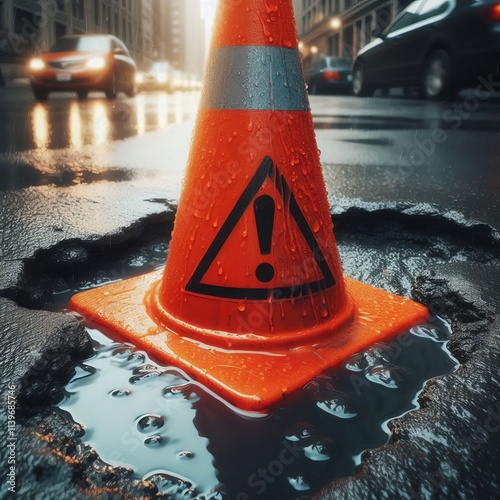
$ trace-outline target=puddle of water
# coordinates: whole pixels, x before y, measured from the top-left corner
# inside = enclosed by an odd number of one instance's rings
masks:
[[[85,432],[82,440],[95,448],[106,463],[131,467],[136,477],[151,480],[170,498],[248,498],[295,498],[318,489],[334,479],[354,474],[364,450],[381,446],[389,440],[388,421],[418,407],[417,398],[427,380],[451,371],[458,365],[446,347],[450,332],[446,323],[436,318],[434,324],[418,326],[390,343],[377,344],[345,361],[342,365],[314,379],[282,407],[262,418],[253,418],[228,407],[176,368],[160,365],[131,345],[114,342],[96,330],[89,330],[96,343],[96,354],[80,365],[66,389],[66,396],[59,406],[66,416],[83,425]]]

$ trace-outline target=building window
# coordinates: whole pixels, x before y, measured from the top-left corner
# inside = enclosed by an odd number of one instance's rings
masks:
[[[26,40],[26,44],[31,48],[34,48],[37,36],[38,36],[39,24],[36,19],[34,14],[31,13],[18,8],[14,12],[14,33],[22,36]]]
[[[362,48],[363,38],[362,26],[362,22],[361,20],[356,22],[356,44],[355,48],[356,52],[360,50]]]
[[[365,38],[364,43],[366,44],[370,42],[372,37],[372,23],[373,17],[370,15],[365,18]]]
[[[65,10],[65,4],[66,4],[65,0],[57,0],[57,7],[58,11],[64,12]]]
[[[377,29],[381,32],[385,30],[391,22],[392,16],[392,15],[391,11],[389,7],[385,7],[387,8],[383,8],[376,11],[376,19]]]
[[[55,35],[56,39],[58,39],[66,35],[67,31],[66,27],[64,24],[56,22],[55,25]]]
[[[73,16],[79,19],[84,19],[84,7],[83,0],[73,0],[72,2],[72,6]]]
[[[100,12],[101,4],[100,0],[94,0],[94,22],[97,28],[100,24]]]
[[[334,56],[339,56],[340,54],[340,37],[338,33],[335,34],[329,38],[329,53]]]
[[[354,59],[355,53],[353,49],[353,41],[354,43],[353,34],[353,26],[349,24],[344,30],[343,37],[342,52],[342,56],[345,57]]]

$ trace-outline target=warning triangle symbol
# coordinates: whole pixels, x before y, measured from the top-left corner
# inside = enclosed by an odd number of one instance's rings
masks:
[[[328,263],[316,238],[286,181],[270,157],[266,156],[233,208],[195,270],[186,287],[186,291],[209,296],[233,299],[264,301],[271,297],[276,300],[295,298],[331,288],[336,282]],[[271,244],[275,211],[275,203],[272,197],[267,195],[258,196],[260,190],[270,182],[282,199],[283,212],[293,220],[296,225],[298,235],[308,253],[308,270],[305,274],[309,279],[302,280],[292,279],[293,283],[275,280],[272,288],[262,286],[250,287],[227,286],[219,284],[211,284],[204,281],[210,281],[210,268],[219,263],[217,257],[229,238],[241,224],[247,210],[253,203],[255,219],[259,236],[259,242],[254,251],[268,256],[271,252]],[[255,270],[256,281],[263,285],[272,282],[275,274],[275,268],[270,263],[261,263]]]

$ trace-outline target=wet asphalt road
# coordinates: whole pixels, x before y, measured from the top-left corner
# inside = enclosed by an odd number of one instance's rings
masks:
[[[94,239],[111,235],[145,217],[164,212],[165,204],[175,205],[179,195],[199,97],[199,92],[145,93],[132,99],[120,98],[109,103],[102,94],[92,94],[87,101],[79,101],[67,94],[55,94],[45,103],[35,103],[28,86],[18,86],[0,90],[0,226],[3,230],[1,259],[21,259],[70,238]],[[500,238],[499,192],[500,188],[500,99],[494,94],[482,100],[465,92],[453,103],[430,102],[394,96],[361,99],[349,96],[312,96],[310,100],[332,213],[341,214],[354,206],[368,210],[384,208],[408,214],[443,217],[461,225],[472,226],[485,225],[495,238]]]
[[[435,155],[435,161],[451,164],[458,170],[468,170],[471,162],[481,165],[483,174],[493,177],[493,166],[498,159],[498,140],[500,136],[500,96],[492,95],[480,101],[472,91],[462,93],[457,100],[450,103],[433,102],[401,97],[356,98],[349,96],[311,96],[310,101],[319,138],[326,137],[336,142],[335,152],[322,150],[325,163],[374,165],[397,164],[416,167],[429,163]],[[198,101],[198,92],[190,92],[169,94],[162,92],[143,93],[132,99],[121,98],[110,102],[100,93],[93,93],[87,101],[80,101],[70,94],[56,93],[45,103],[35,103],[28,86],[18,85],[0,91],[0,154],[12,153],[35,149],[52,150],[68,148],[73,151],[85,146],[100,145],[137,136],[181,122],[194,116]],[[366,146],[371,148],[371,154],[364,154]],[[394,155],[394,148],[401,150],[399,155]]]
[[[193,115],[197,102],[196,93],[178,93],[173,94],[161,93],[141,94],[133,99],[127,99],[122,95],[120,99],[111,102],[105,99],[103,93],[93,93],[88,100],[80,101],[70,94],[54,93],[46,103],[37,103],[33,98],[28,86],[18,86],[0,90],[0,154],[11,153],[29,150],[55,150],[67,148],[75,152],[86,146],[97,146],[143,134],[150,131],[164,128],[172,124],[179,123]]]
[[[473,91],[465,92],[452,103],[431,102],[397,96],[368,98],[345,96],[311,96],[310,101],[333,214],[344,211],[356,200],[367,208],[375,204],[406,211],[443,215],[456,221],[468,220],[470,224],[488,224],[497,234],[500,230],[500,210],[498,204],[500,185],[500,96],[482,90],[479,99]],[[80,101],[67,94],[53,94],[47,103],[35,103],[28,86],[18,86],[0,90],[0,192],[12,192],[35,186],[67,187],[74,188],[66,193],[71,197],[82,185],[87,186],[84,197],[102,199],[102,181],[110,181],[109,190],[130,194],[127,183],[143,186],[150,199],[177,202],[199,98],[199,92],[143,93],[132,99],[121,98],[109,103],[101,93],[94,94],[86,101]],[[23,190],[21,207],[14,206],[8,195],[2,202],[16,215],[40,200],[32,200]]]

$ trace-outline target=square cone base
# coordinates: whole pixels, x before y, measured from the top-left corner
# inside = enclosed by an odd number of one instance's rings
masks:
[[[228,402],[243,410],[258,412],[265,412],[277,404],[286,396],[326,370],[337,365],[350,356],[377,342],[386,340],[428,318],[429,312],[423,305],[345,277],[347,289],[353,298],[357,308],[354,320],[313,345],[262,351],[249,351],[225,350],[205,345],[179,335],[156,323],[148,313],[145,300],[154,284],[162,279],[162,270],[142,276],[77,294],[71,299],[70,307],[92,320],[118,333],[160,360],[183,369],[191,376]]]

